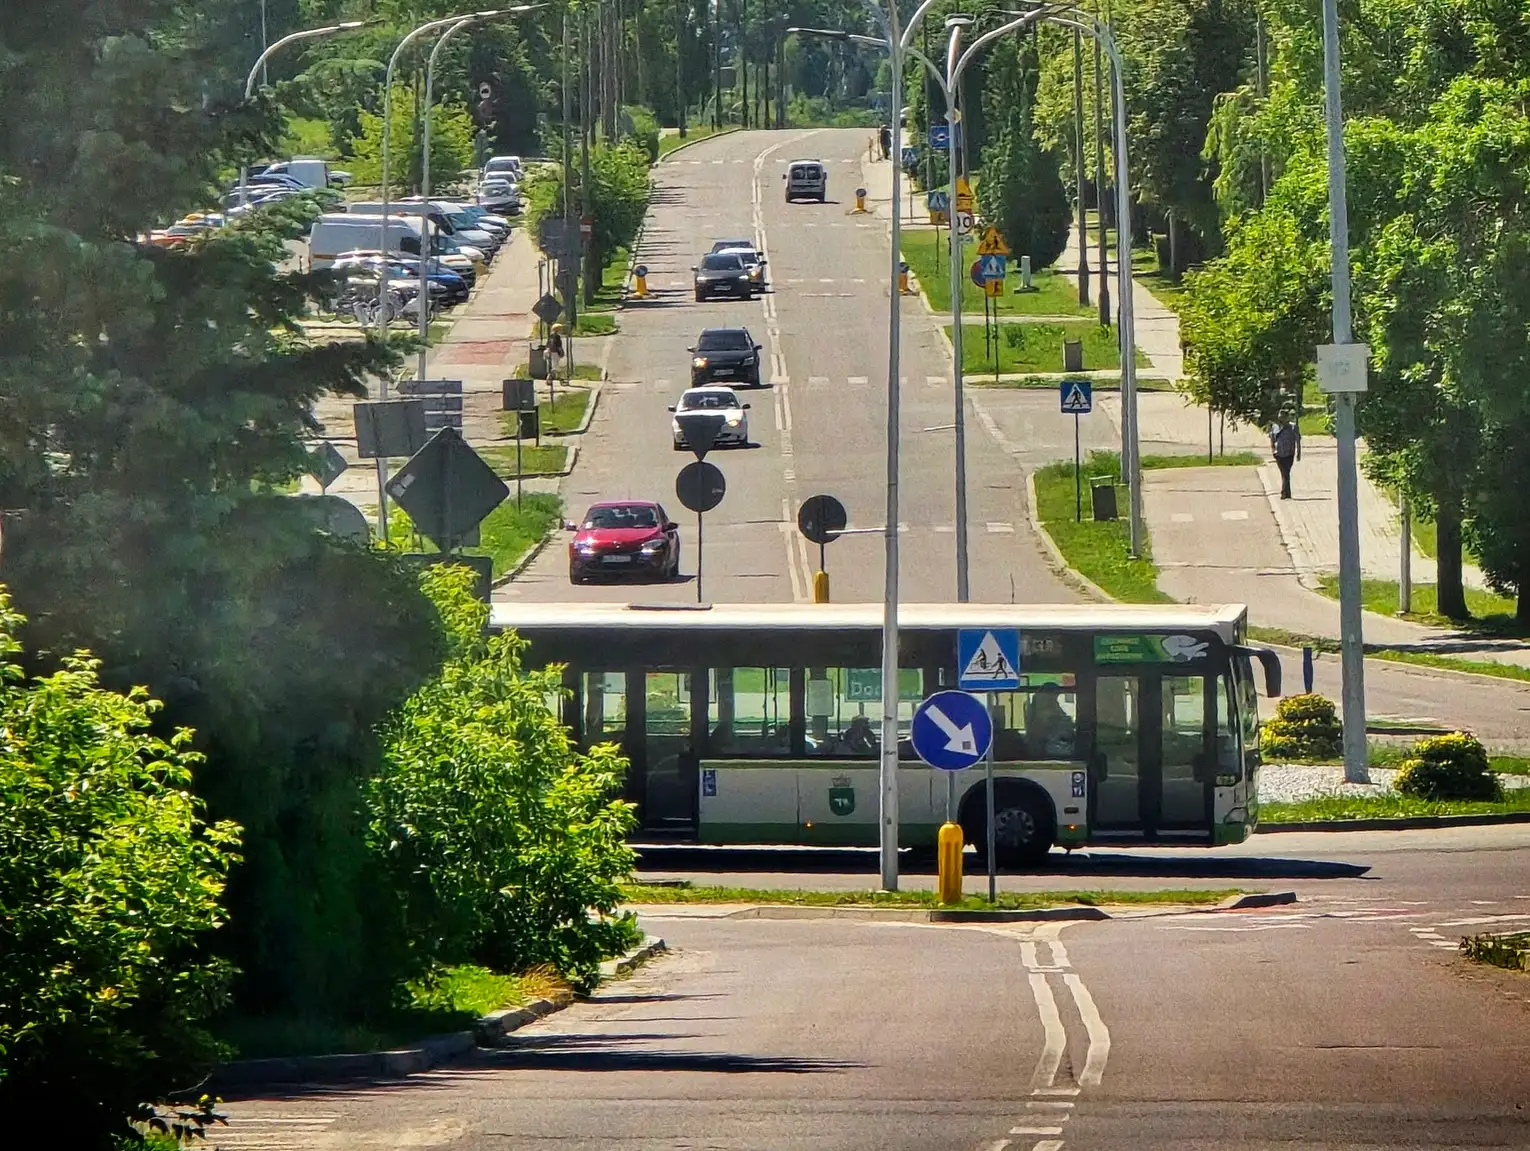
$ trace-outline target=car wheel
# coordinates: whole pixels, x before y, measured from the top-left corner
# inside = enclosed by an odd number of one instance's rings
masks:
[[[694,294],[696,302],[702,302],[706,300],[706,294],[700,290],[696,290]]]
[[[680,551],[679,546],[677,543],[673,550],[670,562],[667,569],[666,575],[669,580],[675,580],[679,578],[680,572]]]
[[[686,450],[682,441],[673,441],[673,447],[674,451],[679,452]]]
[[[571,564],[569,574],[570,583],[576,585],[582,584],[586,582],[585,577],[580,574],[577,568]]]

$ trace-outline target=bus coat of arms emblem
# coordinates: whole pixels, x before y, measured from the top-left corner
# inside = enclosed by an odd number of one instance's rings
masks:
[[[828,794],[830,811],[835,815],[841,817],[850,815],[855,809],[855,792],[848,776],[839,776],[832,779]]]

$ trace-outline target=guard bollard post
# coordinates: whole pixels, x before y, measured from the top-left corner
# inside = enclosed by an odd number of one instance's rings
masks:
[[[908,295],[912,294],[909,278],[909,266],[906,262],[900,261],[899,268],[899,278],[898,289],[901,295]]]
[[[813,602],[821,604],[830,602],[830,585],[828,573],[822,569],[813,574]]]
[[[938,835],[938,897],[942,904],[959,903],[963,896],[962,856],[964,845],[963,833],[960,824],[947,822],[940,827]]]
[[[866,214],[868,211],[865,204],[865,199],[868,191],[863,187],[857,187],[855,191],[856,205],[853,214]]]
[[[1312,694],[1314,683],[1314,655],[1312,646],[1303,646],[1303,675],[1304,691],[1308,694]]]
[[[641,299],[647,297],[648,293],[646,278],[648,271],[645,265],[637,265],[634,269],[634,287],[635,295]]]

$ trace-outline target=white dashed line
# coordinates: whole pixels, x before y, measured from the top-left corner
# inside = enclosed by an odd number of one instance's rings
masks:
[[[1192,523],[1194,519],[1193,515],[1189,513],[1171,513],[1171,522],[1178,523]]]
[[[810,376],[807,381],[808,386],[827,386],[830,382],[829,377],[817,376]]]
[[[1221,518],[1225,521],[1243,521],[1249,519],[1249,513],[1245,510],[1225,510],[1220,513]]]
[[[1013,534],[1015,530],[1013,523],[1001,522],[987,522],[986,529],[989,534]]]
[[[847,378],[847,383],[851,385],[865,385],[869,382],[868,377],[862,376],[852,376]]]

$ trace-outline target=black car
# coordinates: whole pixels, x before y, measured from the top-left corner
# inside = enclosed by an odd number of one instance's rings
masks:
[[[696,344],[688,349],[693,354],[691,377],[693,386],[719,381],[735,382],[752,386],[761,386],[760,357],[761,345],[755,342],[746,328],[711,328],[703,330]]]
[[[749,299],[753,291],[750,270],[738,255],[729,253],[712,253],[703,257],[701,263],[693,267],[694,296],[697,301],[703,301],[714,295],[728,295],[736,298]]]

